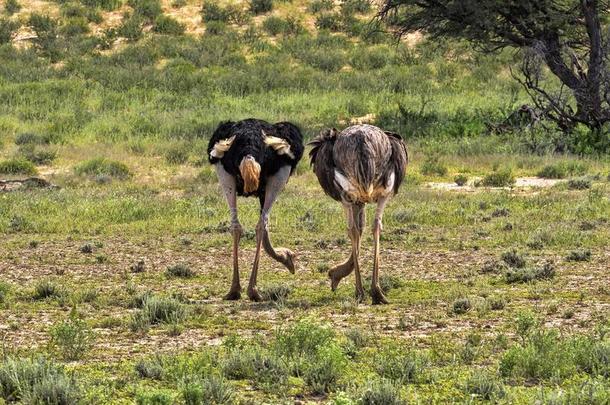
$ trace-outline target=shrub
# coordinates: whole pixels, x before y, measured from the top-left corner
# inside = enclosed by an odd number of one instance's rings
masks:
[[[45,145],[51,142],[50,136],[46,135],[41,135],[34,133],[29,132],[25,132],[18,135],[15,139],[15,145]]]
[[[264,300],[268,301],[272,301],[276,302],[285,300],[289,296],[293,289],[285,285],[271,285],[273,286],[268,286],[262,289],[261,294]]]
[[[309,4],[308,10],[312,13],[318,13],[322,11],[328,11],[333,9],[334,8],[334,4],[333,0],[312,0]]]
[[[143,32],[142,27],[144,22],[142,17],[136,14],[124,17],[122,24],[118,28],[116,32],[119,36],[123,37],[130,41],[136,41],[143,37]]]
[[[37,149],[34,145],[24,145],[20,146],[18,150],[18,154],[24,159],[33,163],[37,165],[47,165],[53,162],[57,156],[57,152],[52,150],[44,149]]]
[[[22,158],[18,159],[11,159],[3,161],[0,161],[0,174],[11,175],[33,175],[37,173],[36,169],[32,162],[29,161]]]
[[[341,4],[342,13],[345,14],[362,13],[360,14],[368,13],[371,9],[371,2],[368,0],[343,0]]]
[[[171,17],[160,14],[155,18],[154,22],[153,31],[161,34],[174,35],[182,35],[185,30],[185,26],[181,23]]]
[[[376,363],[376,372],[382,377],[396,382],[401,384],[414,383],[420,381],[428,364],[428,359],[421,354],[415,351],[411,351],[404,353],[392,349],[388,349],[381,354]]]
[[[573,250],[566,256],[566,260],[569,261],[581,262],[582,261],[589,261],[591,258],[591,251],[589,250]]]
[[[161,380],[164,374],[164,369],[165,365],[162,357],[158,356],[153,356],[150,358],[144,359],[140,359],[134,366],[135,370],[140,378],[144,378],[156,380]]]
[[[341,29],[340,18],[339,14],[331,13],[323,13],[318,16],[315,21],[315,26],[320,30],[338,31]]]
[[[101,158],[94,158],[81,163],[74,168],[76,175],[97,176],[107,176],[121,180],[125,180],[131,177],[132,175],[128,167],[123,163],[99,157]]]
[[[454,177],[454,181],[459,187],[463,186],[467,184],[468,178],[466,175],[462,174],[459,174]]]
[[[230,384],[222,377],[214,374],[202,378],[196,377],[192,377],[186,380],[183,386],[182,391],[183,399],[186,405],[199,405],[216,404],[220,405],[233,403],[234,391]]]
[[[515,268],[522,268],[526,266],[526,261],[523,255],[513,248],[512,250],[504,252],[501,256],[502,260],[508,265]]]
[[[248,16],[243,11],[239,5],[235,4],[229,4],[224,7],[220,6],[217,2],[205,1],[202,7],[202,19],[205,24],[214,21],[226,23],[234,23],[240,25],[245,24],[248,20]]]
[[[162,13],[162,9],[161,5],[160,0],[129,0],[127,4],[134,9],[134,13],[152,22],[158,16]]]
[[[485,175],[481,181],[481,185],[487,187],[509,187],[515,184],[515,177],[512,172],[510,168],[502,169],[495,170],[489,174]]]
[[[504,273],[507,268],[506,262],[493,259],[485,262],[482,267],[480,271],[480,272],[485,274],[487,273],[500,274]]]
[[[267,18],[263,21],[262,27],[264,31],[266,31],[269,35],[276,36],[280,34],[283,34],[289,31],[289,22],[285,19],[281,17],[272,15]]]
[[[473,395],[484,400],[488,401],[501,398],[505,396],[505,391],[503,383],[494,375],[488,372],[477,371],[470,375],[464,386],[464,391],[469,394]]]
[[[12,21],[5,18],[0,17],[0,45],[8,43],[12,40],[15,33],[18,28],[19,28],[20,24]]]
[[[454,301],[452,305],[452,309],[453,313],[458,314],[463,314],[467,312],[471,309],[472,305],[468,297],[462,297],[464,298],[459,298]]]
[[[583,163],[575,161],[568,162],[563,162],[547,165],[542,168],[537,174],[538,177],[556,179],[560,179],[564,178],[568,176],[581,175],[585,174],[587,169],[587,165]]]
[[[187,316],[187,308],[177,300],[172,298],[158,297],[149,294],[142,298],[142,304],[141,309],[132,315],[131,324],[131,330],[135,332],[144,332],[152,325],[162,323],[169,324],[182,322]]]
[[[166,275],[169,277],[190,278],[195,276],[195,274],[188,265],[182,264],[176,264],[178,265],[169,266],[166,271]]]
[[[359,403],[363,405],[403,405],[406,403],[401,398],[399,386],[391,381],[386,379],[382,379],[369,384],[365,391],[362,394],[360,398]]]
[[[345,366],[345,357],[340,348],[335,345],[330,345],[319,349],[316,356],[311,361],[305,369],[303,377],[307,385],[311,388],[313,393],[317,394],[330,393],[336,386],[337,382],[342,374]]]
[[[236,380],[247,379],[254,380],[258,385],[283,384],[286,380],[289,374],[284,362],[275,355],[257,346],[232,350],[222,363],[222,371],[224,376],[229,379]]]
[[[89,32],[90,30],[87,19],[83,17],[73,17],[66,20],[60,28],[60,33],[66,37],[71,37],[85,34]]]
[[[436,175],[437,176],[445,176],[448,171],[445,165],[440,161],[438,156],[431,155],[427,157],[420,168],[421,174],[428,176]]]
[[[327,72],[338,72],[345,64],[345,56],[339,51],[324,49],[314,49],[303,56],[304,61],[309,65],[320,70]]]
[[[45,279],[40,281],[35,285],[34,292],[32,296],[33,300],[41,300],[49,298],[56,298],[62,296],[64,293],[63,289],[59,287],[50,280]]]
[[[32,41],[37,49],[40,51],[43,56],[49,57],[52,62],[58,61],[61,55],[63,48],[63,46],[58,39],[58,26],[57,21],[46,15],[34,13],[29,16],[28,24],[36,34],[36,36]]]
[[[369,48],[361,47],[357,49],[352,57],[351,65],[360,70],[371,70],[380,69],[386,66],[390,62],[391,54],[390,50],[386,47],[379,47]]]
[[[0,397],[9,403],[17,402],[28,404],[76,404],[81,403],[82,393],[75,380],[67,375],[62,367],[44,358],[28,359],[9,357],[4,357],[0,365]]]
[[[0,281],[0,305],[6,303],[10,292],[10,285],[4,281]]]
[[[81,3],[87,6],[94,8],[101,8],[107,11],[111,11],[121,6],[123,2],[120,0],[80,0]]]
[[[165,158],[168,164],[175,165],[184,164],[188,161],[190,150],[187,145],[177,145],[169,148],[165,153]]]
[[[148,389],[145,391],[141,391],[136,394],[135,403],[137,405],[172,405],[176,403],[174,397],[170,392],[162,390],[152,389]]]
[[[569,180],[567,185],[569,190],[584,190],[589,189],[592,187],[592,183],[590,179],[584,178],[578,178],[576,179],[571,179]]]
[[[21,10],[21,6],[18,0],[6,0],[4,8],[5,12],[9,15],[13,15]]]
[[[505,275],[507,283],[525,283],[538,280],[550,279],[555,276],[555,271],[554,266],[548,262],[540,267],[532,268],[525,268],[511,269],[506,272]]]
[[[273,0],[250,0],[249,8],[251,12],[252,13],[256,15],[260,14],[265,13],[271,12],[273,8]]]
[[[81,359],[88,350],[92,347],[94,339],[94,334],[87,325],[85,321],[81,320],[77,315],[73,308],[68,319],[52,326],[50,334],[51,338],[49,344],[55,348],[64,359],[69,361]]]

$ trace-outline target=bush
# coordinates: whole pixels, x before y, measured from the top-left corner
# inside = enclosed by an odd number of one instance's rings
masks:
[[[155,356],[145,359],[140,359],[134,366],[135,370],[140,378],[144,378],[156,380],[161,380],[164,375],[164,368],[165,366],[163,360],[160,356]]]
[[[81,163],[74,168],[76,175],[97,176],[107,176],[121,180],[125,180],[131,177],[132,175],[128,167],[124,164],[120,162],[106,159],[107,158],[94,158]]]
[[[335,13],[323,13],[318,16],[315,21],[315,26],[320,30],[339,31],[341,28],[341,23],[340,16]]]
[[[400,384],[415,383],[421,380],[428,364],[428,359],[421,354],[415,351],[405,352],[396,352],[396,350],[388,349],[382,353],[376,362],[376,372],[382,377],[396,382]]]
[[[0,45],[7,44],[12,40],[15,33],[18,28],[19,28],[20,24],[12,21],[5,18],[0,17]]]
[[[0,281],[0,305],[1,305],[7,302],[10,291],[10,285],[4,281]]]
[[[259,385],[281,385],[286,381],[289,373],[284,362],[275,355],[257,346],[232,350],[222,363],[222,371],[224,376],[229,379],[236,380],[249,379],[254,381]]]
[[[88,6],[92,8],[99,8],[103,9],[107,11],[111,11],[121,6],[123,4],[122,0],[79,0],[83,5]]]
[[[273,8],[273,0],[250,0],[250,4],[249,7],[251,12],[255,15],[271,12]]]
[[[467,184],[468,180],[468,178],[466,175],[462,174],[459,174],[455,176],[454,181],[457,185],[461,187]]]
[[[371,4],[370,0],[343,0],[341,3],[342,14],[349,14],[358,13],[362,14],[367,13],[371,10]]]
[[[312,13],[316,14],[322,11],[328,11],[334,9],[334,4],[333,0],[312,0],[309,4],[308,10]]]
[[[14,14],[20,11],[21,10],[21,6],[18,0],[6,0],[4,8],[5,11],[9,16]]]
[[[144,332],[152,325],[163,323],[166,324],[174,324],[182,322],[187,316],[187,308],[181,303],[175,299],[171,298],[157,297],[149,294],[142,298],[142,305],[140,310],[132,315],[131,324],[131,330],[135,332]]]
[[[338,346],[334,345],[320,348],[315,357],[311,361],[304,371],[303,377],[306,383],[311,389],[313,393],[318,394],[328,393],[335,389],[337,382],[342,374],[345,367],[346,360],[344,355]]]
[[[401,399],[400,390],[399,386],[387,379],[381,379],[383,380],[375,381],[369,385],[360,397],[359,404],[366,405],[404,405],[406,402]]]
[[[550,279],[555,276],[555,271],[554,266],[548,262],[540,267],[532,268],[525,268],[511,269],[506,272],[505,276],[507,283],[525,283],[538,280]]]
[[[515,268],[522,268],[526,266],[526,261],[523,255],[513,248],[512,250],[504,252],[501,256],[502,260],[508,265]]]
[[[485,175],[481,181],[481,185],[487,187],[509,187],[514,185],[515,181],[515,177],[512,172],[510,168],[502,169],[495,170],[491,173]]]
[[[324,49],[313,49],[303,56],[303,60],[309,65],[320,70],[327,72],[337,72],[346,64],[345,56],[340,51]]]
[[[9,403],[17,402],[27,404],[55,404],[59,405],[78,404],[82,402],[82,393],[75,380],[66,374],[63,367],[43,358],[29,359],[5,357],[0,364],[0,397]]]
[[[568,162],[562,162],[548,165],[543,167],[537,174],[538,177],[556,179],[561,179],[570,176],[578,175],[582,175],[586,173],[588,166],[582,162],[574,161]]]
[[[354,68],[366,71],[380,69],[384,67],[390,62],[391,54],[390,50],[386,47],[375,47],[371,48],[365,47],[361,47],[357,49],[352,57],[351,63]]]
[[[90,30],[87,19],[83,17],[72,17],[67,19],[64,23],[60,28],[60,33],[66,37],[70,37],[87,34]]]
[[[190,278],[195,276],[195,274],[191,269],[190,267],[184,264],[176,264],[178,265],[169,266],[166,271],[166,275],[169,277]]]
[[[45,145],[51,143],[51,138],[47,135],[41,135],[34,133],[29,132],[25,132],[18,135],[15,139],[15,145]]]
[[[57,350],[63,359],[71,361],[81,359],[88,350],[92,347],[94,339],[94,334],[83,320],[79,319],[75,311],[72,310],[68,319],[52,326],[50,334],[51,336],[50,345]]]
[[[453,313],[458,314],[463,314],[467,312],[471,309],[472,305],[469,299],[470,298],[465,297],[464,298],[460,298],[456,299],[453,303],[452,308]]]
[[[58,154],[55,151],[46,149],[38,149],[33,145],[22,145],[18,150],[18,154],[24,159],[31,162],[36,165],[47,165],[53,162]]]
[[[274,285],[263,288],[261,292],[261,295],[265,301],[270,301],[279,302],[285,300],[289,296],[293,289],[285,285]]]
[[[233,403],[234,391],[230,384],[222,377],[213,374],[202,378],[196,377],[192,377],[185,382],[182,389],[182,393],[183,399],[186,405],[200,405],[215,404],[220,405]]]
[[[571,179],[569,180],[567,185],[569,190],[584,190],[589,189],[592,187],[592,183],[590,179],[584,178],[579,178],[577,179]]]
[[[145,391],[141,391],[136,394],[135,403],[137,405],[173,405],[176,403],[174,397],[171,392],[163,390],[152,389],[148,389]]]
[[[134,13],[152,22],[158,16],[162,13],[162,9],[161,5],[160,0],[129,0],[127,4],[134,9]]]
[[[161,34],[174,35],[182,35],[185,30],[185,26],[173,18],[162,14],[156,17],[154,21],[153,31]]]
[[[234,23],[240,25],[245,24],[248,20],[248,16],[243,11],[239,5],[235,4],[229,4],[224,7],[220,6],[218,3],[210,1],[205,1],[202,7],[202,19],[205,24],[215,21],[226,23]]]
[[[143,32],[142,27],[144,22],[142,17],[136,14],[134,14],[124,18],[122,24],[118,28],[116,32],[120,36],[125,38],[130,41],[136,41],[143,37]]]
[[[50,280],[47,279],[39,281],[35,286],[33,296],[31,297],[35,300],[41,300],[49,298],[56,298],[64,295],[64,290],[56,285]]]
[[[57,21],[46,15],[34,13],[29,16],[28,24],[36,34],[36,38],[32,40],[36,48],[40,51],[42,55],[50,58],[51,62],[55,62],[59,60],[63,50],[63,46],[58,39],[58,26]]]
[[[505,391],[503,383],[494,375],[488,372],[477,371],[469,377],[464,386],[464,391],[479,398],[487,401],[496,400],[505,396]]]
[[[37,171],[34,165],[29,161],[21,158],[19,159],[11,159],[0,162],[0,174],[9,175],[36,175]]]
[[[272,15],[267,18],[263,21],[262,27],[269,35],[276,36],[280,34],[287,35],[297,35],[304,32],[304,28],[301,23],[298,19],[294,17],[290,17],[284,18]]]
[[[426,176],[434,176],[432,175],[441,176],[445,176],[448,171],[447,167],[441,162],[438,156],[431,155],[427,157],[420,168],[420,173]]]
[[[574,250],[569,253],[566,257],[567,262],[568,261],[573,261],[577,262],[588,261],[591,259],[591,251],[589,250]]]
[[[187,145],[177,145],[169,148],[165,153],[165,158],[168,164],[175,165],[184,164],[188,161],[190,149]]]

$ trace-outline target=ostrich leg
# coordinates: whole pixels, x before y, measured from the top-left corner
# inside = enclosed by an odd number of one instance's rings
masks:
[[[379,285],[379,267],[380,245],[380,236],[382,228],[382,218],[384,209],[386,204],[389,199],[389,195],[378,200],[377,207],[373,226],[374,246],[374,262],[373,266],[371,290],[372,302],[374,304],[387,304],[388,302]]]
[[[356,298],[358,302],[362,302],[364,300],[365,294],[362,284],[360,270],[359,261],[360,239],[364,225],[365,215],[364,204],[353,204],[351,208],[352,216],[352,220],[349,226],[351,242],[352,242],[352,252],[351,257],[353,260],[353,266],[355,274]]]
[[[254,261],[248,287],[248,296],[251,300],[259,302],[262,298],[256,289],[257,275],[259,264],[261,246],[265,237],[268,232],[268,225],[270,210],[277,197],[287,182],[290,175],[290,166],[284,166],[274,175],[268,178],[265,188],[265,197],[259,221],[256,228],[256,249]]]
[[[352,273],[354,269],[354,257],[351,252],[350,255],[345,262],[337,265],[329,270],[328,275],[331,280],[331,287],[332,291],[335,291],[340,281],[345,277]],[[351,223],[353,222],[351,205],[344,204],[344,208],[348,224],[348,236],[352,239],[351,232]],[[364,209],[359,212],[361,216],[360,221],[363,225],[364,221]],[[360,236],[362,236],[362,226],[360,229]]]
[[[233,239],[233,274],[231,287],[229,293],[223,298],[226,300],[236,300],[240,298],[241,289],[239,276],[238,255],[239,242],[242,234],[242,228],[239,222],[237,212],[237,203],[235,178],[227,172],[225,170],[220,163],[215,165],[217,174],[231,213],[231,228]]]

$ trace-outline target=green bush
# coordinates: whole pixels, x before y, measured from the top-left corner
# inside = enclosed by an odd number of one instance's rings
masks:
[[[400,384],[415,383],[422,380],[424,373],[429,362],[427,357],[418,352],[414,351],[403,352],[393,348],[389,348],[382,352],[376,362],[376,371],[382,377],[396,382]]]
[[[181,23],[171,17],[160,14],[155,18],[154,22],[153,31],[161,34],[174,35],[182,35],[185,30],[185,26]]]
[[[152,389],[148,389],[145,391],[137,392],[135,400],[136,405],[173,405],[176,403],[174,397],[171,392],[163,390]]]
[[[503,383],[494,375],[488,372],[481,371],[477,371],[470,375],[470,376],[464,385],[464,391],[469,394],[486,401],[491,401],[499,399],[505,396],[506,392]]]
[[[51,138],[47,135],[42,135],[34,133],[29,132],[25,132],[18,135],[15,139],[15,145],[25,145],[29,144],[40,145],[45,145],[51,143]]]
[[[468,297],[463,297],[455,300],[452,305],[452,310],[454,314],[463,314],[467,312],[471,309],[472,305]]]
[[[34,13],[29,16],[28,24],[37,36],[32,40],[37,50],[39,50],[43,56],[49,57],[52,62],[58,61],[62,54],[64,46],[60,41],[58,37],[58,29],[59,27],[57,21],[48,16],[37,13]]]
[[[467,184],[468,180],[468,178],[466,175],[462,174],[459,174],[454,177],[454,181],[456,184],[457,185],[461,187]]]
[[[170,147],[165,153],[165,158],[168,164],[175,165],[185,164],[188,160],[190,152],[189,146],[185,144],[181,144],[179,145],[175,145]]]
[[[326,30],[335,32],[341,30],[341,19],[339,15],[335,13],[322,13],[316,17],[315,24],[316,28],[320,30]]]
[[[0,161],[0,174],[9,175],[33,175],[37,173],[35,166],[30,161],[20,158],[22,159],[11,159],[3,161]]]
[[[313,49],[303,56],[303,60],[309,65],[324,72],[337,72],[345,65],[346,59],[343,53],[326,49]]]
[[[160,0],[128,0],[127,4],[134,9],[134,14],[140,16],[149,21],[154,21],[156,17],[162,14],[162,9],[161,5]]]
[[[215,404],[220,405],[233,403],[234,391],[231,385],[223,377],[212,374],[203,378],[199,377],[192,377],[183,383],[182,394],[183,399],[186,405],[200,405]]]
[[[69,318],[54,325],[51,329],[50,334],[51,338],[49,344],[61,355],[63,359],[71,361],[83,358],[85,354],[92,346],[95,338],[94,334],[84,321],[78,317],[74,308],[70,314]]]
[[[69,38],[75,36],[87,34],[90,30],[87,19],[83,17],[71,17],[64,21],[63,25],[61,26],[59,30],[62,35]]]
[[[72,377],[68,376],[63,367],[43,358],[31,359],[4,357],[0,365],[0,398],[10,403],[17,402],[27,404],[55,404],[59,405],[78,404],[82,403],[83,396],[80,388]]]
[[[14,14],[20,11],[22,7],[18,1],[19,0],[6,0],[4,8],[5,11],[9,16]],[[0,43],[2,43],[1,40]]]
[[[439,157],[435,155],[432,155],[427,157],[420,167],[420,173],[427,176],[445,176],[448,171],[447,167],[441,162]]]
[[[158,297],[148,294],[142,300],[141,309],[132,315],[130,326],[132,331],[137,332],[144,332],[152,325],[163,323],[164,324],[177,324],[183,321],[187,316],[187,309],[185,305],[172,298]]]
[[[320,12],[323,11],[328,11],[334,9],[334,4],[333,0],[312,0],[309,4],[308,9],[310,12],[315,14]]]
[[[249,7],[251,13],[255,15],[271,12],[273,9],[273,0],[250,0]]]
[[[94,158],[83,162],[76,166],[74,170],[77,175],[96,176],[105,176],[122,180],[125,180],[131,177],[132,175],[128,167],[124,164],[120,162],[111,160],[104,158]]]
[[[297,35],[304,32],[304,28],[301,23],[298,19],[294,17],[290,17],[284,18],[277,16],[270,16],[264,20],[262,25],[262,29],[272,36],[276,36],[281,34],[286,35]]]
[[[341,9],[343,14],[350,14],[357,13],[364,14],[370,12],[372,7],[370,0],[342,0],[341,5]]]
[[[591,257],[591,251],[589,250],[573,250],[566,256],[566,260],[569,261],[579,262],[586,261],[590,261]]]
[[[555,275],[555,270],[552,264],[548,262],[539,267],[530,267],[522,268],[510,269],[506,271],[505,276],[507,283],[525,283],[538,280],[552,279]]]
[[[391,53],[389,48],[385,47],[374,47],[370,48],[366,47],[359,47],[354,53],[352,57],[351,63],[354,68],[365,71],[370,70],[374,70],[383,68],[391,62]]]
[[[526,263],[525,257],[515,249],[502,253],[501,258],[507,265],[517,268],[521,268],[525,267]]]
[[[127,39],[130,41],[136,41],[142,38],[143,34],[143,29],[142,31],[144,21],[142,17],[136,14],[124,17],[122,24],[118,28],[116,32],[118,35]]]
[[[49,298],[56,298],[60,297],[65,294],[65,291],[50,280],[45,279],[38,281],[35,286],[34,291],[32,297],[35,300],[41,300]]]
[[[265,287],[266,288],[261,289],[261,295],[265,301],[269,301],[280,302],[284,300],[289,296],[292,291],[291,287],[281,284],[276,284],[278,285],[273,285]]]
[[[100,8],[109,11],[115,10],[121,6],[123,2],[122,0],[79,0],[83,5],[88,6],[92,8]]]
[[[513,186],[516,180],[510,168],[503,169],[499,169],[485,175],[481,181],[481,185],[487,187],[508,187]]]
[[[223,7],[216,2],[209,1],[205,1],[202,7],[202,19],[205,24],[215,21],[226,23],[234,23],[239,25],[243,25],[248,22],[249,18],[247,14],[242,10],[240,5],[232,3]]]
[[[381,379],[369,384],[362,394],[358,403],[362,405],[403,405],[407,402],[401,399],[400,386],[390,380],[385,379]]]
[[[187,278],[191,278],[195,276],[195,272],[188,266],[184,264],[176,264],[178,265],[169,266],[166,271],[166,275],[169,277]]]
[[[47,165],[51,163],[55,160],[57,156],[57,152],[53,150],[46,149],[42,149],[38,148],[31,144],[20,146],[18,150],[18,155],[22,158],[26,160],[31,162],[36,165]]]
[[[9,43],[13,38],[17,29],[19,28],[20,24],[18,23],[2,17],[0,17],[0,45]]]
[[[162,357],[157,355],[149,358],[143,359],[138,360],[134,366],[136,372],[140,378],[144,378],[156,380],[161,380],[165,373],[165,365]]]
[[[9,284],[3,281],[0,281],[0,307],[7,302],[9,294],[10,294],[10,289],[11,289]]]
[[[588,169],[587,165],[581,162],[575,161],[571,161],[567,162],[561,162],[544,166],[537,174],[538,177],[554,179],[561,179],[569,176],[580,175],[584,175]]]
[[[590,189],[592,186],[592,182],[590,179],[586,178],[578,178],[576,179],[571,179],[569,180],[567,185],[569,190],[583,190]]]

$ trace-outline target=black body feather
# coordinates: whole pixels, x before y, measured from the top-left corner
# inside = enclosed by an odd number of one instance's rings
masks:
[[[248,155],[252,156],[261,167],[261,171],[259,189],[246,195],[257,196],[263,201],[267,179],[278,172],[282,166],[290,166],[292,174],[303,154],[304,149],[302,135],[298,127],[288,122],[282,122],[271,124],[265,121],[251,118],[236,122],[229,121],[221,123],[213,134],[209,142],[207,151],[210,163],[216,164],[220,162],[225,170],[236,178],[237,191],[239,196],[244,196],[244,184],[240,173],[239,166],[243,158]],[[270,147],[265,144],[264,139],[265,135],[285,139],[289,145],[294,158],[287,155],[279,155]],[[220,159],[209,156],[217,142],[235,136],[233,143]]]

